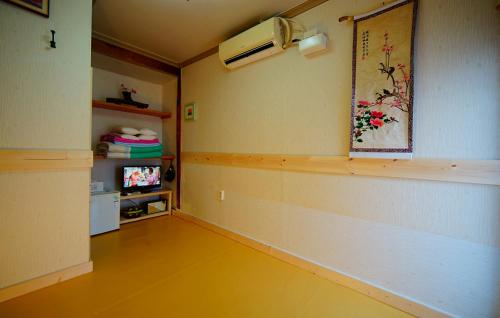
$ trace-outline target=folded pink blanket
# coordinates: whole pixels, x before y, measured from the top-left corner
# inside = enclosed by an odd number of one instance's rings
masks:
[[[100,140],[114,143],[116,142],[132,144],[145,145],[157,144],[159,143],[159,139],[157,138],[149,140],[136,140],[132,139],[122,138],[120,134],[112,133],[110,133],[105,135],[101,136]]]

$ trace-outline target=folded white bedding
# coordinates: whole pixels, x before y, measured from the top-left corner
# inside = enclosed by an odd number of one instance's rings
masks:
[[[157,136],[155,135],[146,135],[142,134],[137,136],[139,140],[153,140],[157,138]]]
[[[162,152],[163,150],[161,144],[141,145],[137,146],[131,145],[133,146],[122,144],[117,144],[110,142],[102,142],[97,144],[95,148],[96,153],[99,154],[105,155],[108,153],[134,153],[157,152]]]
[[[138,134],[152,136],[156,136],[157,134],[158,133],[154,131],[146,128],[143,128],[139,130]]]
[[[119,145],[109,142],[101,142],[103,143],[99,143],[96,147],[96,152],[101,153],[106,153],[110,152],[115,153],[129,153],[131,148],[127,146]]]
[[[140,138],[134,135],[124,134],[120,134],[120,137],[125,139],[136,140],[140,140]]]
[[[137,135],[141,133],[140,131],[134,128],[130,127],[119,127],[115,130],[120,133],[130,135]]]
[[[124,159],[130,158],[134,159],[153,158],[160,158],[163,152],[159,151],[150,151],[152,152],[132,153],[118,153],[108,152],[107,154],[107,158],[117,158],[121,159],[126,158]]]
[[[126,159],[131,157],[131,155],[130,153],[118,152],[108,152],[107,154],[107,158],[112,158],[116,159],[120,158],[122,159]]]

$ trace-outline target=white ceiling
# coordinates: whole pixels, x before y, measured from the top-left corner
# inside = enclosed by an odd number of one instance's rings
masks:
[[[293,8],[306,0],[96,0],[93,9],[93,30],[94,36],[123,46],[142,51],[158,58],[175,63],[180,63],[209,49],[213,48],[220,42],[237,33],[242,31],[242,27],[247,27],[269,17]]]

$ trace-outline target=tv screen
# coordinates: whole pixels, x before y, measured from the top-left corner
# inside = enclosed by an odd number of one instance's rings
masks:
[[[161,187],[161,166],[124,166],[123,169],[123,191],[137,191],[149,189],[159,187]]]

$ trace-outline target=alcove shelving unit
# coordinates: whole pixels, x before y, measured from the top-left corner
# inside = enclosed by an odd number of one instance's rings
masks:
[[[158,196],[167,201],[167,211],[159,212],[144,215],[140,217],[132,218],[125,218],[120,215],[120,224],[124,224],[161,216],[171,214],[172,198],[173,190],[166,188],[160,190],[144,193],[125,195],[120,195],[120,201]],[[115,111],[156,117],[164,120],[172,117],[171,112],[166,112],[148,109],[141,109],[133,106],[104,102],[106,101],[94,100],[92,102],[92,107],[98,109],[103,109]],[[118,161],[141,160],[154,160],[171,161],[175,159],[175,155],[164,155],[160,157],[150,158],[108,158],[103,155],[93,155],[94,160],[113,160]]]
[[[93,37],[91,42],[92,50],[92,54],[97,53],[96,56],[102,55],[115,60],[124,65],[132,65],[151,70],[165,77],[163,78],[170,80],[175,77],[177,81],[176,86],[176,98],[175,107],[176,111],[175,118],[176,130],[175,134],[176,154],[175,160],[177,160],[176,165],[177,170],[176,187],[176,195],[177,207],[180,208],[180,184],[182,168],[180,159],[181,143],[181,117],[182,113],[181,104],[181,67],[176,65],[175,66],[125,48]],[[122,105],[112,104],[97,100],[93,100],[92,107],[97,108],[134,113],[158,117],[163,120],[172,117],[171,112],[164,112],[136,109]],[[134,77],[134,75],[121,73],[121,66],[112,66],[104,61],[99,62],[97,57],[92,66],[96,68],[101,68],[108,71]],[[191,63],[202,58],[198,57],[195,60],[191,59]]]

